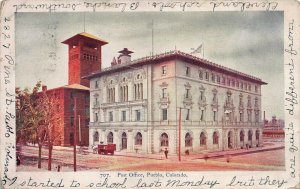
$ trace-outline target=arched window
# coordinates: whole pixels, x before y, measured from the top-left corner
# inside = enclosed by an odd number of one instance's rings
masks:
[[[219,144],[219,136],[217,132],[215,131],[213,134],[213,144]]]
[[[240,142],[244,142],[244,131],[240,131]]]
[[[252,139],[252,130],[249,130],[248,133],[248,140],[251,141]]]
[[[143,83],[138,83],[134,84],[134,90],[133,88],[134,95],[134,99],[137,100],[142,100],[143,98]]]
[[[191,147],[192,145],[192,138],[190,134],[191,133],[186,133],[185,138],[185,147]]]
[[[135,145],[142,145],[142,134],[139,132],[138,132],[135,137]]]
[[[259,130],[256,130],[256,140],[259,140],[259,134],[260,136]]]
[[[167,147],[169,143],[168,139],[168,135],[165,133],[164,132],[161,136],[160,140],[161,142],[161,146],[163,146]]]
[[[206,136],[204,132],[201,132],[200,137],[200,146],[205,146],[206,144]]]
[[[112,144],[113,142],[113,133],[111,132],[109,132],[107,136],[107,142],[108,144]]]
[[[94,142],[100,141],[99,140],[99,133],[96,131],[94,134]]]

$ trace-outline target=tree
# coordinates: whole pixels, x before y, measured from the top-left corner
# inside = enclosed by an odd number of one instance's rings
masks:
[[[60,122],[58,115],[56,112],[55,108],[58,102],[58,98],[52,94],[48,95],[46,91],[40,92],[39,91],[41,87],[41,82],[37,82],[37,83],[31,91],[27,88],[23,90],[16,88],[16,93],[17,129],[17,142],[27,143],[28,142],[34,142],[38,144],[39,151],[38,152],[38,168],[41,168],[41,154],[43,145],[48,145],[49,147],[48,170],[51,170],[52,152],[54,142],[55,142],[61,139],[61,132],[60,131],[61,127],[59,126]]]
[[[48,153],[48,170],[51,170],[52,162],[52,154],[53,146],[55,143],[59,143],[61,141],[62,131],[61,122],[59,114],[58,115],[59,109],[59,100],[56,96],[56,94],[50,93],[45,92],[47,91],[43,91],[41,95],[40,100],[39,102],[42,108],[42,114],[44,117],[43,122],[43,126],[48,147],[49,152]]]
[[[39,147],[38,164],[38,168],[41,168],[41,151],[42,145],[44,138],[41,134],[42,134],[42,127],[41,123],[43,116],[42,117],[41,107],[39,102],[39,96],[38,92],[41,86],[41,82],[38,82],[31,91],[27,88],[21,91],[18,87],[16,90],[16,99],[17,105],[16,109],[18,118],[16,124],[17,122],[17,142],[21,141],[22,143],[33,142],[37,142]]]

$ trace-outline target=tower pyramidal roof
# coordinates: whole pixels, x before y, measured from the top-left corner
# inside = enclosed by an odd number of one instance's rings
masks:
[[[84,38],[87,39],[91,39],[97,41],[97,42],[102,44],[103,45],[108,44],[108,42],[98,37],[93,35],[86,32],[82,32],[80,33],[79,33],[69,38],[62,42],[62,43],[66,44],[70,44],[76,42],[80,39]]]

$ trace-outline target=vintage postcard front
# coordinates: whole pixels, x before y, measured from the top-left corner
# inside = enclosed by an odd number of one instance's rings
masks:
[[[76,1],[30,1],[3,1],[1,8],[1,96],[1,188],[195,188],[211,189],[226,188],[299,188],[299,81],[299,14],[299,1],[199,1],[104,1],[98,0]]]

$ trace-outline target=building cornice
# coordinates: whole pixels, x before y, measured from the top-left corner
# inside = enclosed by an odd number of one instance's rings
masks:
[[[131,69],[138,66],[141,66],[149,64],[154,64],[162,62],[162,61],[179,59],[192,64],[200,65],[205,68],[212,69],[219,72],[237,77],[239,77],[248,81],[254,82],[262,85],[267,83],[256,77],[228,68],[198,57],[194,56],[193,55],[176,50],[172,51],[170,51],[165,53],[159,54],[152,56],[148,56],[131,61],[131,62],[120,64],[106,68],[102,70],[83,77],[83,78],[88,79],[90,79],[104,75],[120,71],[122,70]]]

